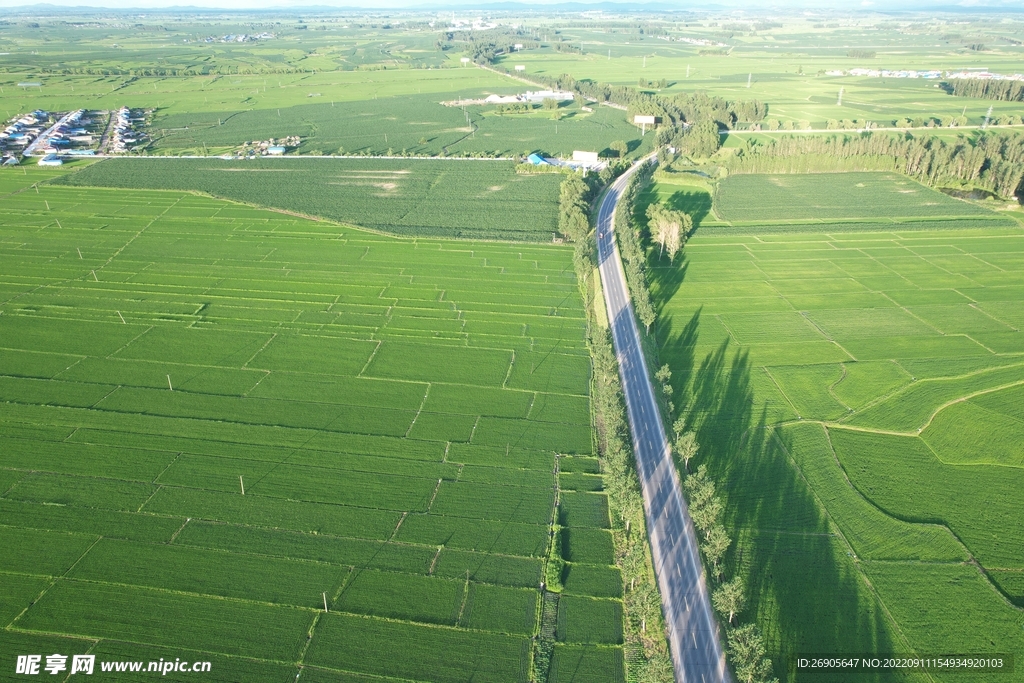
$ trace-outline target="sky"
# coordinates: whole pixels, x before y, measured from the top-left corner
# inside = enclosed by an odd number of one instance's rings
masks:
[[[490,5],[497,0],[217,0],[46,0],[47,5],[65,7],[90,7],[154,9],[185,6],[215,9],[241,10],[283,8],[334,7],[375,9],[379,10],[398,9],[463,8],[467,11]],[[883,3],[887,9],[912,10],[926,10],[935,6],[984,7],[1012,8],[1020,12],[1020,0],[899,0],[891,1]],[[769,10],[810,8],[823,9],[835,7],[835,0],[712,0],[712,6],[740,9]],[[709,2],[694,0],[663,0],[655,3],[658,9],[669,7],[677,9],[707,9]],[[36,4],[28,0],[0,0],[0,8],[26,7]],[[517,0],[523,4],[541,8],[546,5],[557,4],[566,0]],[[642,8],[647,2],[619,2],[612,0],[622,10]],[[575,4],[588,5],[599,3],[607,6],[607,0],[570,0]],[[878,9],[879,3],[862,1],[859,5],[867,9]],[[844,10],[856,9],[857,3],[846,3]]]

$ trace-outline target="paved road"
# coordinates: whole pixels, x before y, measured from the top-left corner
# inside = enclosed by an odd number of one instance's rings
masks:
[[[639,473],[654,564],[669,632],[669,639],[677,683],[725,683],[729,680],[718,632],[702,572],[695,533],[672,459],[651,383],[642,355],[639,335],[613,230],[613,219],[615,208],[631,174],[637,166],[614,183],[603,198],[598,215],[598,247],[601,278],[618,361]]]

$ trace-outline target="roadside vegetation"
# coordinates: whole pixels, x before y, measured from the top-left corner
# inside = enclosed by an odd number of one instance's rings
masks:
[[[560,227],[573,244],[575,270],[588,318],[588,343],[593,365],[591,390],[597,447],[608,496],[615,550],[615,562],[621,573],[624,605],[624,634],[627,679],[645,683],[666,683],[675,679],[665,634],[660,595],[653,569],[639,482],[631,447],[617,364],[600,289],[600,280],[594,256],[596,249],[595,235],[590,226],[591,202],[597,199],[597,193],[627,167],[619,165],[596,177],[568,176],[562,183],[560,203]]]
[[[805,173],[859,170],[893,171],[907,175],[935,187],[986,191],[1003,198],[1012,199],[1018,192],[1024,179],[1024,134],[985,133],[975,137],[962,136],[950,142],[930,136],[898,136],[877,133],[857,136],[795,136],[776,139],[764,144],[746,144],[722,164],[732,173]]]
[[[673,677],[615,360],[597,274],[590,215],[602,189],[639,157],[658,158],[632,177],[614,224],[643,343],[699,538],[707,580],[735,678],[743,683],[803,680],[789,665],[792,653],[1011,653],[1024,658],[1024,528],[1020,512],[1024,402],[1021,80],[1024,24],[1012,14],[854,14],[840,22],[823,13],[741,20],[706,8],[679,15],[502,18],[493,26],[412,11],[386,19],[342,12],[195,15],[154,11],[128,20],[15,8],[0,23],[0,98],[6,120],[34,110],[145,111],[144,157],[0,169],[0,543],[0,666],[11,672],[17,652],[89,652],[115,660],[161,659],[202,652],[220,677],[251,681],[478,680],[500,683],[668,683]],[[529,154],[565,157],[595,151],[608,167],[588,174],[523,163]],[[568,91],[574,99],[485,103],[483,99],[545,89]],[[872,683],[961,680],[957,674],[863,674]],[[216,159],[269,146],[286,139],[285,158]]]
[[[706,464],[690,472],[689,463],[700,451],[700,445],[686,418],[681,414],[672,425],[671,448],[678,463],[690,514],[696,531],[706,580],[714,609],[719,615],[725,638],[723,646],[737,679],[746,683],[778,683],[759,628],[755,623],[735,624],[747,601],[744,577],[737,576],[727,582],[722,561],[734,542],[720,519],[725,511],[722,500],[717,494],[715,481],[709,477]],[[646,328],[645,335],[650,335],[650,328],[656,321],[648,283],[649,262],[662,264],[666,242],[670,245],[669,266],[688,235],[683,226],[692,227],[692,217],[682,211],[675,211],[655,202],[649,203],[644,213],[638,210],[637,202],[654,176],[655,165],[650,163],[632,176],[616,210],[615,223],[616,236],[622,253],[629,287],[637,316]],[[661,405],[669,421],[676,413],[671,367],[665,364],[652,374],[661,390]],[[648,361],[657,363],[659,352],[654,338],[642,340]],[[642,231],[637,215],[646,216],[646,234]],[[684,415],[690,406],[683,404],[681,408]],[[742,547],[733,551],[742,554]]]

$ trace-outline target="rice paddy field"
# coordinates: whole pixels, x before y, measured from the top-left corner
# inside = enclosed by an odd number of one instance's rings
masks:
[[[342,221],[396,234],[550,242],[557,229],[557,199],[560,174],[516,174],[512,162],[496,160],[363,159],[283,158],[227,161],[219,159],[110,159],[84,167],[80,172],[63,176],[59,181],[68,185],[142,189],[191,190],[262,206]]]
[[[565,590],[550,617],[555,642],[550,674],[564,680],[583,670],[591,681],[623,681],[621,578],[614,567],[608,516],[592,442],[585,318],[568,247],[388,237],[333,222],[308,220],[179,191],[87,188],[44,183],[64,170],[20,169],[0,174],[0,538],[0,668],[9,673],[19,652],[93,653],[101,660],[211,660],[210,681],[354,681],[527,682],[541,625],[542,572],[554,521],[560,521],[570,552]]]
[[[762,625],[780,678],[794,680],[787,658],[796,653],[963,652],[1024,654],[1024,519],[1021,515],[1024,360],[1021,311],[1024,298],[1024,231],[1012,221],[889,174],[838,174],[834,176],[734,176],[719,185],[715,208],[687,244],[683,264],[652,263],[661,308],[658,333],[662,361],[670,363],[682,411],[702,446],[700,457],[724,484],[727,522],[737,540],[727,561],[753,588],[749,613]],[[695,203],[700,188],[659,182],[650,194]],[[932,680],[966,680],[970,677],[940,672]],[[1020,668],[1006,680],[1023,680]],[[736,231],[725,218],[747,226]],[[878,673],[878,680],[903,679]],[[871,187],[870,202],[859,193]]]

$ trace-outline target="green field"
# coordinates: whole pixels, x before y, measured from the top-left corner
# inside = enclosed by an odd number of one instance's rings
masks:
[[[12,65],[3,70],[4,111],[23,112],[39,108],[49,111],[65,111],[76,108],[97,109],[115,109],[124,104],[133,108],[156,109],[159,116],[229,113],[285,108],[300,105],[380,99],[403,95],[432,95],[436,101],[449,98],[451,94],[469,90],[477,92],[518,87],[510,79],[481,69],[400,69],[364,71],[334,71],[275,73],[270,69],[260,73],[188,75],[155,77],[120,75],[84,75],[40,73],[31,68],[22,70]],[[108,47],[96,50],[108,60],[108,70],[132,62]],[[290,45],[281,42],[261,45],[265,54],[288,53]],[[11,51],[3,59],[25,55],[13,39],[6,39],[3,49]],[[222,55],[209,55],[210,69],[230,70]],[[40,86],[19,88],[17,82],[26,82],[27,75]],[[448,57],[442,55],[445,67],[458,66]]]
[[[721,120],[723,149],[709,158],[675,155],[641,197],[637,219],[654,199],[691,215],[695,229],[680,262],[651,257],[659,358],[673,369],[674,396],[721,491],[731,537],[725,574],[745,577],[749,604],[739,619],[758,623],[780,679],[794,683],[787,659],[795,653],[1013,653],[1024,682],[1024,529],[1020,508],[1024,461],[1024,238],[1019,201],[955,199],[934,188],[979,189],[1016,177],[987,124],[1019,127],[1020,102],[954,96],[938,79],[829,75],[852,68],[1022,71],[1024,23],[1014,12],[771,11],[770,16],[711,7],[670,13],[649,7],[635,13],[494,11],[495,28],[470,30],[462,12],[313,10],[251,13],[147,10],[146,14],[12,8],[0,22],[0,112],[6,120],[28,111],[145,109],[147,141],[128,158],[0,171],[0,545],[0,680],[20,653],[93,653],[103,660],[210,660],[212,680],[287,683],[665,683],[641,661],[664,646],[622,575],[643,575],[609,510],[592,405],[587,320],[571,247],[556,244],[561,174],[516,174],[513,160],[440,158],[569,155],[576,149],[636,159],[654,150],[656,134],[628,122],[651,102],[622,86],[674,101],[691,125]],[[907,116],[919,141],[919,182],[892,172],[740,175],[776,127],[814,136],[825,129],[885,128]],[[574,85],[617,106],[584,99],[528,109],[442,103]],[[300,136],[285,158],[220,159],[251,142]],[[843,170],[896,167],[886,158],[808,158],[787,165]],[[539,589],[555,546],[565,564],[560,595]],[[726,101],[766,105],[763,121],[731,120]],[[860,681],[978,680],[969,676],[877,674]],[[661,141],[689,150],[681,121]]]
[[[999,224],[1013,224],[983,208],[952,198],[898,174],[888,173],[825,173],[794,175],[735,175],[720,183],[715,203],[716,212],[723,221],[738,227],[753,225],[767,226],[830,225],[852,224],[857,230],[866,224],[889,224],[897,228],[936,227],[947,221],[963,228],[968,221],[998,221],[982,223],[977,227],[989,227]]]
[[[691,172],[660,171],[654,184],[645,191],[640,210],[655,200],[691,214],[697,228],[709,234],[757,235],[770,228],[773,233],[802,233],[811,230],[831,232],[927,231],[972,228],[1014,228],[1019,224],[1011,217],[1020,213],[998,213],[980,204],[955,199],[900,174],[872,172],[761,175],[757,174],[735,174],[721,180],[709,180]],[[999,205],[989,202],[993,209]]]
[[[12,109],[133,106],[157,108],[162,114],[227,113],[303,105],[477,89],[497,91],[520,87],[508,79],[471,67],[457,68],[466,45],[457,41],[439,51],[440,29],[433,14],[414,12],[399,24],[346,16],[286,17],[265,24],[240,14],[200,19],[156,12],[129,26],[113,27],[93,20],[70,22],[61,17],[14,23],[0,38],[0,79]],[[929,15],[907,14],[902,25],[884,14],[867,13],[840,23],[817,16],[797,15],[739,19],[713,12],[684,18],[646,13],[642,19],[609,17],[580,24],[545,16],[510,17],[510,23],[522,25],[529,48],[494,60],[500,68],[526,67],[525,76],[553,78],[565,73],[618,85],[666,79],[665,95],[700,90],[732,100],[756,98],[770,105],[769,116],[784,122],[807,121],[822,129],[828,119],[853,119],[885,122],[902,117],[966,115],[973,126],[982,124],[990,103],[996,116],[1020,114],[1017,104],[952,97],[928,80],[825,75],[829,69],[941,69],[985,68],[998,73],[1019,73],[1022,54],[1019,20],[989,21],[982,17],[959,15],[953,25]],[[205,37],[272,31],[274,38],[252,43],[202,42]],[[691,45],[683,39],[719,42],[725,47]],[[16,88],[27,76],[41,88]]]
[[[501,156],[524,155],[536,151],[553,156],[561,154],[570,156],[575,148],[611,154],[608,145],[617,140],[629,141],[633,151],[650,149],[650,137],[643,146],[638,129],[627,122],[624,112],[603,106],[591,112],[583,112],[579,106],[562,106],[557,117],[542,109],[520,114],[497,114],[494,107],[471,105],[464,108],[441,105],[439,96],[413,95],[348,102],[309,104],[277,109],[172,114],[158,117],[151,126],[156,138],[150,150],[153,154],[178,154],[184,152],[203,155],[233,150],[246,141],[276,139],[294,135],[302,137],[297,153],[400,155],[480,155]],[[445,93],[446,101],[479,98],[494,90],[504,95],[520,93],[525,86],[511,81],[493,89]]]
[[[602,680],[622,681],[621,578],[610,564],[607,503],[593,477],[586,322],[567,247],[386,237],[332,222],[312,221],[182,192],[36,185],[55,174],[34,168],[2,174],[0,273],[0,540],[9,550],[0,561],[3,670],[22,652],[96,652],[108,658],[186,657],[214,662],[215,680],[294,681],[298,666],[316,681],[356,681],[372,675],[443,681],[528,681],[550,525],[557,519],[575,539],[557,639],[567,647],[597,643],[611,667]],[[568,470],[561,511],[556,508],[556,457]]]
[[[512,155],[532,151],[566,155],[579,148],[606,153],[611,141],[626,141],[634,153],[648,149],[623,112],[602,107],[586,113],[576,103],[561,108],[561,121],[553,121],[550,112],[497,116],[493,107],[449,108],[439,102],[494,93],[507,95],[539,87],[460,62],[468,43],[446,39],[430,17],[415,15],[397,24],[365,22],[326,16],[254,24],[239,15],[199,22],[193,17],[156,14],[128,28],[91,20],[12,23],[0,36],[0,77],[6,117],[29,110],[110,109],[124,105],[151,110],[152,151],[162,154],[219,154],[252,140],[301,135],[300,152]],[[884,127],[903,117],[940,120],[963,114],[974,128],[983,124],[990,107],[996,120],[1020,114],[1018,103],[953,97],[933,80],[826,75],[827,71],[857,68],[939,70],[986,68],[998,73],[1019,73],[1022,53],[1017,22],[966,21],[953,30],[929,17],[913,16],[904,27],[870,15],[842,25],[820,23],[820,18],[787,17],[758,29],[759,20],[681,21],[675,16],[645,17],[646,25],[610,19],[583,26],[534,15],[519,25],[527,49],[493,60],[499,71],[524,66],[527,79],[552,79],[564,74],[618,86],[638,86],[667,97],[699,91],[734,101],[756,99],[769,104],[769,120],[822,130],[829,120],[871,121]],[[221,35],[270,32],[274,37],[246,43],[223,43]],[[726,47],[698,46],[685,40],[708,40]]]
[[[534,241],[550,241],[557,227],[558,174],[518,175],[510,162],[504,161],[279,158],[242,161],[210,159],[110,159],[91,165],[59,181],[71,185],[177,190],[195,190],[230,199],[345,222],[396,234]],[[196,217],[250,215],[249,210],[232,204],[201,205],[188,210]]]
[[[1019,577],[1024,570],[1024,531],[1018,509],[1022,485],[1020,388],[1024,381],[1024,340],[1020,333],[1024,234],[986,211],[889,174],[843,174],[831,176],[733,176],[719,184],[716,207],[688,244],[682,267],[652,261],[654,286],[661,308],[658,333],[662,359],[671,365],[685,415],[702,445],[700,458],[727,484],[726,517],[738,539],[728,562],[754,587],[752,614],[762,626],[776,661],[776,675],[786,675],[785,657],[794,652],[1024,652],[1024,598]],[[906,222],[956,216],[956,226],[902,232]],[[873,221],[892,219],[890,230],[852,229],[846,220]],[[699,191],[659,181],[647,197]],[[740,235],[714,214],[749,226]],[[860,193],[871,187],[870,202]]]
[[[650,90],[668,95],[701,91],[730,100],[758,99],[769,104],[769,116],[783,122],[810,122],[814,128],[824,128],[828,119],[869,120],[884,124],[901,117],[966,115],[971,125],[981,125],[991,104],[996,115],[1020,115],[1019,103],[976,100],[947,95],[933,80],[826,75],[827,71],[859,68],[898,70],[952,70],[982,68],[998,73],[1019,73],[1022,56],[1020,20],[1007,18],[1007,22],[990,22],[974,17],[958,17],[955,31],[943,20],[921,14],[907,15],[902,27],[885,15],[867,13],[841,22],[822,14],[798,17],[782,12],[767,18],[714,12],[684,21],[672,17],[642,22],[591,22],[559,27],[564,50],[537,49],[498,58],[497,63],[510,70],[515,64],[526,66],[525,75],[554,78],[563,73],[612,84],[634,86],[643,81]],[[723,47],[688,44],[683,39],[722,42]],[[969,44],[985,43],[982,50],[971,50]],[[654,83],[665,78],[667,87],[657,88]],[[537,29],[543,36],[545,22]]]

